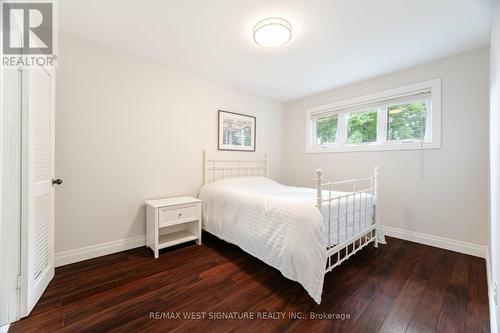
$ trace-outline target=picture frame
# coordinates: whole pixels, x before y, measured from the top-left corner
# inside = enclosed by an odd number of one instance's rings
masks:
[[[232,112],[222,110],[218,110],[218,150],[231,151],[239,151],[256,152],[256,117],[248,115]]]

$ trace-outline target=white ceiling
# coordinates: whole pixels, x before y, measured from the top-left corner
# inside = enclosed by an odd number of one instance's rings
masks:
[[[181,68],[199,76],[280,101],[288,101],[354,82],[441,58],[486,45],[489,39],[491,0],[176,0],[153,0],[143,1],[121,0],[63,0],[59,2],[59,21],[61,32],[162,63]],[[261,19],[273,16],[283,17],[293,25],[292,41],[279,49],[266,49],[255,45],[252,36],[253,25]]]

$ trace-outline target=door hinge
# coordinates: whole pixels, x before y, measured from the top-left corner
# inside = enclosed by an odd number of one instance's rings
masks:
[[[17,277],[16,289],[20,290],[21,288],[22,290],[22,279],[20,275],[18,276]]]

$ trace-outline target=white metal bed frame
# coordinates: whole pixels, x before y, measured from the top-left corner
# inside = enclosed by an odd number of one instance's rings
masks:
[[[349,180],[332,182],[323,182],[321,169],[316,169],[316,188],[317,192],[316,199],[316,207],[321,210],[323,205],[328,205],[328,233],[327,256],[326,273],[330,271],[369,244],[373,242],[374,246],[378,248],[378,239],[379,221],[377,205],[379,167],[374,167],[372,176],[360,179],[353,178]],[[342,199],[345,203],[345,239],[339,243],[341,213],[340,208]],[[348,185],[349,183],[352,187],[352,191],[340,196],[332,195],[333,187],[337,185]],[[370,206],[373,208],[372,219],[371,224],[363,223],[362,229],[361,215],[364,210],[365,218]],[[352,199],[352,232],[348,234],[348,207]],[[332,246],[331,231],[332,226],[337,228],[337,241]],[[356,208],[358,211],[358,232],[355,232],[355,216]],[[369,187],[361,190],[357,190],[359,185],[368,183]],[[338,212],[336,218],[332,218],[332,209],[336,207]],[[323,194],[328,191],[328,197],[324,199]],[[360,198],[356,207],[356,197]],[[362,199],[364,194],[364,202]]]
[[[377,205],[379,167],[373,167],[373,175],[365,178],[331,182],[323,182],[321,169],[316,169],[316,206],[320,211],[324,205],[328,207],[328,231],[327,260],[325,274],[371,243],[378,248],[378,239],[379,221]],[[204,184],[226,178],[248,176],[260,176],[269,177],[269,154],[235,155],[228,156],[227,153],[219,156],[209,156],[205,150],[203,154],[204,168]],[[345,239],[339,243],[341,212],[341,202],[345,203],[344,211],[345,233]],[[352,191],[342,195],[333,195],[333,188],[339,185],[351,185]],[[361,223],[362,212],[366,215],[370,207],[374,208],[371,223]],[[352,203],[352,230],[349,234],[348,221],[348,207]],[[331,228],[337,228],[336,240],[331,239]],[[355,214],[357,208],[358,214],[358,231],[355,233]],[[337,217],[333,216],[332,211],[337,207]],[[363,183],[366,188],[359,189]],[[356,198],[360,199],[356,205]],[[328,193],[327,198],[324,193]],[[362,199],[364,195],[364,204]]]

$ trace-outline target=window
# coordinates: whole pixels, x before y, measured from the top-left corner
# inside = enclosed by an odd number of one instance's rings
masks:
[[[424,140],[425,135],[427,112],[427,103],[424,101],[417,101],[412,103],[391,105],[387,109],[387,116],[388,120],[387,124],[388,128],[387,135],[387,140],[391,141],[402,140]]]
[[[316,119],[316,143],[320,145],[325,144],[331,144],[337,142],[338,115],[334,115],[336,116],[322,117]]]
[[[352,144],[370,142],[375,142],[377,138],[377,110],[367,110],[369,111],[351,113],[347,115],[347,143]]]
[[[307,110],[307,145],[309,153],[381,150],[426,149],[440,148],[440,103],[440,92],[441,80],[437,79],[344,101]]]

